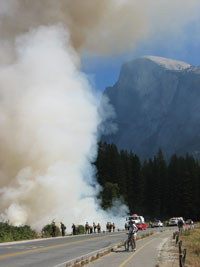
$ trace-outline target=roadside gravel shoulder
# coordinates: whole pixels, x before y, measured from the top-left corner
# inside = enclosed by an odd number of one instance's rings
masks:
[[[163,240],[163,244],[161,244],[160,251],[158,257],[158,263],[156,267],[175,267],[179,266],[179,261],[178,248],[176,245],[175,240],[171,237],[173,236],[170,236]]]

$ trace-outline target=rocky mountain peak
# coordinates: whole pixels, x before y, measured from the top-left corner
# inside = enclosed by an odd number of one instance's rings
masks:
[[[154,56],[144,56],[139,59],[144,59],[149,60],[161,66],[162,66],[167,69],[171,70],[175,70],[180,71],[188,68],[192,66],[190,65],[189,64],[184,62],[171,59],[167,58],[160,57]]]
[[[155,155],[160,147],[162,148],[167,157],[175,153],[182,155],[188,152],[200,158],[200,149],[200,106],[199,102],[200,96],[200,67],[191,67],[188,63],[165,58],[150,56],[145,56],[123,64],[121,70],[119,78],[114,86],[106,88],[105,92],[114,108],[116,113],[116,117],[115,122],[118,127],[118,132],[112,135],[103,137],[104,141],[115,143],[119,149],[126,149],[137,154],[143,159]]]

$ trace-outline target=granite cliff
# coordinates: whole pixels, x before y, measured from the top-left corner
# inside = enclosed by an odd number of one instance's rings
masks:
[[[106,88],[104,94],[108,96],[115,110],[116,114],[115,123],[117,123],[118,131],[114,134],[102,137],[104,141],[115,143],[119,149],[125,149],[132,151],[143,159],[154,156],[161,147],[166,157],[170,157],[174,152],[178,155],[185,155],[187,152],[200,159],[200,67],[193,67],[186,63],[170,59],[151,56],[145,56],[123,64],[118,80],[114,86]]]

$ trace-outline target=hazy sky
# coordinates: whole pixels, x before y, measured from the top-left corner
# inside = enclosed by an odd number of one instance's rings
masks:
[[[82,55],[82,67],[83,71],[90,75],[90,78],[96,88],[101,91],[105,89],[105,87],[114,85],[118,78],[121,66],[125,62],[141,56],[147,55],[151,55],[165,57],[183,61],[195,66],[200,66],[200,16],[199,16],[185,25],[180,32],[160,32],[153,35],[137,44],[135,49],[132,52],[109,56]],[[173,21],[171,21],[171,25],[173,25]]]

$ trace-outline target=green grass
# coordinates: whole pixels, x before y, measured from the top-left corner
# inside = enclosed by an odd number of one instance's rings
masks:
[[[186,260],[186,264],[196,267],[199,267],[200,265],[200,228],[197,228],[193,230],[192,231],[183,233],[180,237],[180,240],[182,240],[182,249],[186,248],[187,250]]]
[[[188,231],[189,232],[185,232],[184,231],[183,236],[190,236],[191,233]]]

